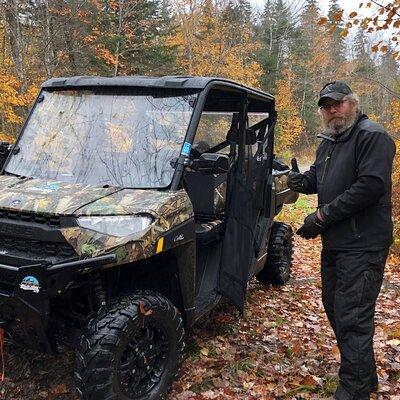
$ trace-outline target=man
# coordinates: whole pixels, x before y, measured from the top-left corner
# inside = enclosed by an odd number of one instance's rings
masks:
[[[382,283],[384,266],[392,239],[391,196],[391,176],[395,147],[394,142],[380,125],[371,121],[361,112],[358,98],[345,83],[337,81],[326,84],[321,90],[318,105],[325,133],[317,136],[323,139],[317,150],[315,162],[305,174],[300,173],[294,160],[293,169],[288,178],[288,186],[295,191],[307,194],[318,193],[318,210],[306,217],[303,226],[296,232],[305,239],[314,238],[321,234],[323,247],[321,258],[322,298],[325,310],[336,337],[341,356],[339,375],[340,382],[334,397],[339,400],[370,400],[370,393],[376,391],[378,383],[373,349],[374,317],[376,300]]]

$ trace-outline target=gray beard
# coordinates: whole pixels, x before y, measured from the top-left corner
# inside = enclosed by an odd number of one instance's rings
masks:
[[[343,133],[347,130],[354,124],[357,119],[359,114],[356,108],[354,111],[343,117],[333,119],[329,122],[325,121],[325,119],[322,119],[324,129],[326,134],[334,136],[339,135]]]

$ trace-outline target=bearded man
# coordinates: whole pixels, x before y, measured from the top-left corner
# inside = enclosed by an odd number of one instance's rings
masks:
[[[391,176],[395,147],[394,142],[380,125],[371,121],[360,110],[359,99],[344,82],[335,81],[327,84],[321,89],[318,104],[325,132],[319,135],[322,141],[317,150],[315,162],[306,173],[300,173],[295,162],[288,178],[288,186],[295,191],[307,194],[318,193],[318,210],[306,217],[297,233],[305,239],[314,238],[321,234],[323,247],[321,258],[322,299],[327,316],[335,334],[341,356],[339,375],[339,385],[334,396],[337,400],[368,400],[372,391],[377,391],[378,382],[373,347],[375,305],[382,284],[384,268],[392,238],[391,197]]]

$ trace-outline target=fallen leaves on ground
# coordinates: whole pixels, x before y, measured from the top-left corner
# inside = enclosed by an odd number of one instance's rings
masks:
[[[306,241],[296,237],[293,271],[291,281],[284,287],[264,286],[253,280],[250,284],[245,315],[241,318],[229,303],[223,302],[208,316],[200,321],[188,335],[186,355],[179,379],[174,385],[168,400],[231,400],[311,399],[330,396],[336,387],[339,362],[339,352],[322,307],[320,288],[319,261],[320,245],[318,240]],[[8,346],[6,361],[6,380],[0,388],[0,399],[30,400],[44,399],[71,400],[77,398],[74,392],[73,377],[74,352],[65,351],[58,357],[41,355],[30,351],[16,352]],[[400,386],[400,278],[398,257],[390,256],[386,270],[385,281],[377,304],[375,345],[380,383],[380,399],[399,400]]]
[[[308,241],[296,237],[293,271],[291,281],[284,287],[263,286],[255,281],[251,281],[245,315],[241,319],[231,306],[225,303],[212,312],[211,317],[199,322],[189,336],[187,356],[183,366],[180,380],[176,383],[168,400],[239,399],[243,400],[298,399],[314,399],[331,396],[336,387],[340,355],[322,306],[319,268],[320,240]],[[399,259],[395,256],[390,256],[386,270],[385,281],[377,304],[375,345],[380,385],[380,399],[396,400],[400,390],[400,286]]]

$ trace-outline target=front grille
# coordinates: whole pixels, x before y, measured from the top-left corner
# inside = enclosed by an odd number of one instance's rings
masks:
[[[15,211],[0,209],[0,218],[15,221],[33,223],[41,224],[47,225],[51,227],[60,227],[60,217],[52,215],[48,216],[41,214],[26,212]]]
[[[15,282],[16,276],[15,272],[11,272],[2,270],[0,268],[0,281],[4,283],[7,283],[12,284]]]
[[[60,260],[76,256],[74,249],[66,243],[50,242],[46,242],[35,240],[22,239],[13,237],[0,236],[0,250],[6,251],[8,255],[16,256],[26,258],[31,258],[37,260],[42,259],[53,258],[56,260]]]
[[[15,273],[3,270],[0,269],[0,290],[12,291],[15,285],[17,274]]]

